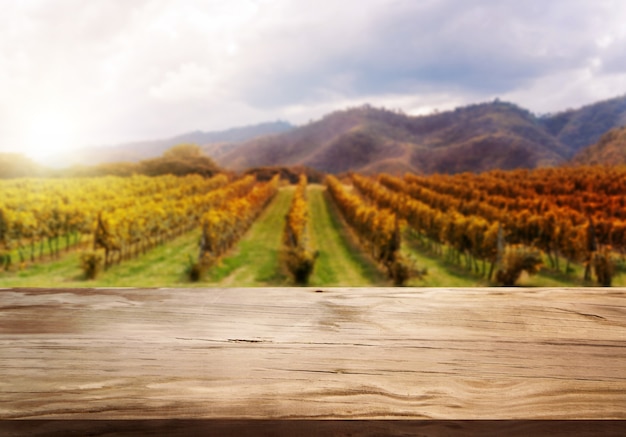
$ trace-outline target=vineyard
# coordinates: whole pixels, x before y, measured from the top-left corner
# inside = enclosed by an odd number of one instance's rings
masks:
[[[535,171],[495,171],[478,175],[471,174],[423,176],[407,175],[403,178],[381,175],[374,179],[352,174],[351,181],[361,194],[379,207],[392,210],[406,221],[407,226],[421,244],[442,255],[445,247],[447,257],[459,263],[464,259],[467,268],[492,279],[495,267],[500,267],[496,279],[506,285],[513,285],[522,269],[534,274],[540,266],[544,254],[548,262],[548,268],[558,272],[563,268],[565,274],[571,273],[571,264],[581,264],[584,268],[584,280],[590,281],[593,272],[601,285],[609,285],[616,268],[621,268],[625,249],[624,193],[626,188],[626,172],[622,169],[588,168],[535,169]]]
[[[33,274],[41,264],[49,266],[71,257],[86,286],[95,277],[104,278],[120,264],[146,262],[148,254],[186,241],[171,256],[180,276],[166,282],[198,281],[199,286],[217,278],[213,272],[220,269],[241,251],[240,239],[255,234],[254,226],[271,215],[278,192],[287,210],[267,226],[279,237],[263,250],[276,252],[278,262],[263,277],[282,278],[275,285],[302,284],[345,284],[354,272],[332,273],[333,261],[342,266],[346,258],[360,252],[358,261],[349,268],[380,272],[374,275],[386,276],[388,285],[418,285],[437,274],[428,264],[427,259],[481,284],[514,285],[529,274],[551,275],[570,285],[620,284],[626,250],[626,169],[591,167],[504,171],[472,174],[393,177],[389,175],[368,176],[353,174],[340,178],[328,175],[323,189],[326,195],[312,199],[306,177],[302,176],[295,188],[277,178],[263,182],[252,176],[234,178],[221,174],[208,179],[200,176],[146,176],[61,179],[17,179],[0,181],[0,285],[20,284],[16,278]],[[327,204],[334,215],[321,225],[319,209]],[[50,278],[43,275],[42,284],[49,285]]]

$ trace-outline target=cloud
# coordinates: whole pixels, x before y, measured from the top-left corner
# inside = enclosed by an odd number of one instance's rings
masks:
[[[324,98],[338,93],[348,95],[387,93],[418,93],[447,90],[480,92],[488,94],[501,93],[531,83],[536,77],[550,74],[558,70],[577,68],[593,55],[597,48],[588,35],[597,31],[599,18],[586,2],[561,2],[540,2],[480,1],[464,2],[458,1],[412,2],[395,2],[392,7],[382,7],[382,3],[374,3],[366,15],[338,23],[326,20],[324,15],[319,15],[319,20],[306,20],[273,32],[273,41],[256,50],[252,60],[258,64],[267,59],[273,68],[264,70],[247,82],[253,86],[245,90],[255,104],[279,105],[291,100]],[[348,9],[360,10],[359,4],[348,2]]]
[[[362,0],[326,1],[252,0],[212,1],[134,0],[130,2],[85,2],[81,0],[24,0],[19,2],[3,1],[0,30],[0,150],[18,146],[28,117],[57,106],[81,128],[76,143],[92,144],[168,136],[195,129],[217,129],[281,118],[300,123],[343,107],[367,102],[417,113],[495,98],[510,98],[536,112],[558,111],[559,105],[576,106],[625,93],[626,65],[624,60],[626,4],[618,0],[530,0],[523,2],[508,0]]]

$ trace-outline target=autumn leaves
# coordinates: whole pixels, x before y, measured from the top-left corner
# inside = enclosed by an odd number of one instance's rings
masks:
[[[202,217],[201,221],[202,233],[198,263],[192,263],[190,270],[190,279],[195,280],[201,279],[203,273],[209,268],[237,242],[275,195],[278,189],[279,179],[278,175],[266,183],[259,183],[254,176],[248,176],[224,188],[225,194],[222,202],[207,211]]]
[[[579,168],[497,171],[480,174],[379,176],[374,177],[352,174],[341,178],[329,175],[325,184],[329,196],[360,243],[360,248],[385,271],[393,284],[405,284],[414,268],[405,258],[401,243],[406,238],[423,249],[465,269],[473,277],[481,277],[493,284],[514,285],[523,271],[533,274],[541,267],[569,276],[573,283],[610,285],[615,274],[626,262],[626,168]],[[90,247],[82,258],[85,276],[91,277],[111,265],[133,258],[192,229],[201,228],[201,238],[189,265],[189,277],[195,280],[231,250],[277,192],[280,181],[260,182],[252,175],[236,178],[219,175],[212,178],[163,176],[150,178],[145,176],[39,180],[23,179],[1,181],[0,214],[0,269],[16,270],[37,262],[58,257],[65,249]],[[303,175],[295,188],[290,211],[273,232],[282,233],[281,254],[282,265],[295,284],[306,284],[313,270],[317,256],[308,236],[309,214],[306,197],[307,181]],[[322,251],[323,259],[333,259]]]
[[[362,245],[369,251],[370,255],[386,269],[389,278],[393,281],[394,285],[402,285],[410,276],[410,266],[400,253],[400,247],[401,239],[398,218],[394,210],[387,207],[380,207],[355,193],[350,192],[336,177],[329,175],[326,179],[327,188],[332,198],[338,207],[346,221],[356,233]],[[367,179],[361,176],[353,175],[352,180],[355,186],[363,188],[367,183]]]
[[[289,211],[285,218],[285,224],[283,234],[283,244],[281,256],[282,262],[296,284],[306,285],[313,270],[316,258],[318,257],[318,252],[312,250],[309,243],[308,220],[308,209],[306,197],[307,179],[305,175],[301,175],[295,191]]]
[[[624,193],[626,193],[626,168],[580,167],[506,171],[499,170],[480,174],[471,174],[418,176],[407,174],[402,179],[380,174],[375,180],[353,174],[352,179],[356,187],[379,206],[390,208],[406,221],[408,226],[425,246],[491,280],[495,277],[498,283],[510,285],[515,283],[521,269],[529,273],[537,272],[544,259],[551,270],[571,274],[571,264],[582,264],[585,269],[584,281],[590,281],[592,270],[599,285],[610,285],[610,279],[626,248],[626,213]]]

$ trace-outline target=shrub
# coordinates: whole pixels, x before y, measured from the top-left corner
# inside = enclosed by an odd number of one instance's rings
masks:
[[[81,267],[84,273],[86,279],[95,279],[98,275],[102,269],[104,259],[103,255],[99,252],[93,251],[88,252],[81,253],[80,259]]]
[[[387,262],[386,265],[389,279],[391,278],[394,286],[404,286],[411,277],[422,278],[428,273],[426,268],[419,270],[414,259],[405,257],[396,252],[394,254],[393,260]]]
[[[195,262],[190,260],[190,262],[186,270],[186,273],[189,278],[190,282],[197,282],[201,280],[203,276],[203,269],[199,262],[195,261]]]
[[[188,277],[191,282],[197,282],[203,279],[204,276],[208,269],[215,264],[216,258],[208,252],[204,252],[199,260],[195,260],[190,254],[189,259],[187,267],[185,271]]]
[[[286,266],[293,277],[295,283],[302,285],[307,284],[310,276],[312,274],[316,260],[318,256],[318,251],[313,252],[299,248],[284,248],[284,257]]]
[[[411,276],[411,266],[403,259],[396,259],[387,265],[389,277],[392,279],[394,286],[403,286],[406,282]]]
[[[615,264],[607,250],[602,250],[594,253],[591,260],[592,266],[599,284],[604,287],[610,287],[612,283],[612,278],[615,272]]]
[[[8,270],[11,266],[11,255],[9,251],[5,250],[0,250],[0,267],[4,267],[4,270]]]
[[[503,260],[501,269],[496,272],[496,280],[504,286],[511,286],[515,285],[524,271],[531,275],[536,274],[541,268],[542,262],[541,251],[534,249],[530,249],[520,245],[507,247]]]

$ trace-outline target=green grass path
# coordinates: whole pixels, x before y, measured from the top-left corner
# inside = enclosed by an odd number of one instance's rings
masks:
[[[234,248],[231,254],[223,258],[219,264],[211,268],[202,284],[206,286],[233,287],[276,286],[289,285],[288,279],[282,272],[279,265],[279,252],[284,224],[284,218],[288,211],[294,191],[293,187],[287,187],[280,190],[277,195]]]
[[[351,244],[345,229],[337,216],[337,212],[328,204],[324,194],[326,189],[320,185],[309,185],[307,191],[309,210],[309,231],[311,239],[311,246],[320,252],[314,270],[309,282],[309,286],[377,286],[388,285],[388,283],[377,269],[362,253],[360,249]]]

